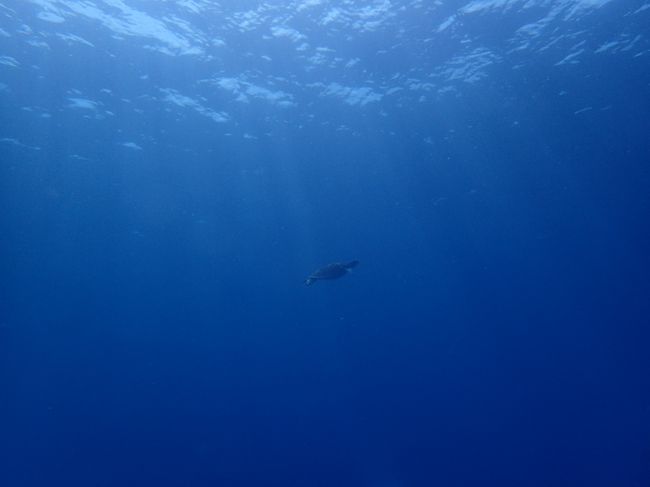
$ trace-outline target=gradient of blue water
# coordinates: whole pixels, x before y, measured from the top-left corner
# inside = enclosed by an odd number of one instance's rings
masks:
[[[189,119],[179,123],[156,114],[142,126],[118,112],[103,133],[73,117],[59,125],[0,117],[1,123],[20,134],[44,133],[40,154],[30,155],[8,144],[0,147],[1,322],[0,337],[0,484],[4,486],[304,486],[308,485],[401,486],[641,486],[650,485],[650,368],[649,341],[650,190],[647,62],[622,70],[613,62],[576,68],[563,80],[540,71],[503,73],[432,112],[415,109],[388,119],[332,108],[314,116],[366,128],[357,138],[309,128],[272,140],[248,141],[215,135]],[[128,86],[128,67],[70,65],[53,55],[48,58],[50,77],[39,86],[11,84],[45,106],[56,106],[68,87]],[[178,146],[178,150],[121,151],[115,148],[115,129],[126,127]],[[352,259],[362,262],[349,277],[306,287],[301,282],[311,270],[327,262]],[[560,88],[590,100],[603,96],[612,108],[573,116],[574,107],[556,96]],[[156,64],[151,75],[174,81],[200,74]],[[435,135],[430,146],[414,143],[424,127]],[[75,152],[87,155],[92,161],[69,159]]]

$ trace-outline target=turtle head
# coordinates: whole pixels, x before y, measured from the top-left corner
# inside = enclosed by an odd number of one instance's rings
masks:
[[[349,270],[355,267],[359,264],[359,261],[357,260],[353,260],[344,264],[344,267]]]

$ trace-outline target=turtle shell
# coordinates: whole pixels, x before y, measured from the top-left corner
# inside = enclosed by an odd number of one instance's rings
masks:
[[[335,279],[343,276],[349,272],[353,267],[357,266],[359,262],[356,260],[353,261],[333,263],[316,270],[309,276],[308,280],[311,284],[314,280],[325,279]]]
[[[310,275],[310,278],[315,279],[334,279],[344,276],[348,271],[348,267],[341,263],[333,263],[319,269],[314,272]]]

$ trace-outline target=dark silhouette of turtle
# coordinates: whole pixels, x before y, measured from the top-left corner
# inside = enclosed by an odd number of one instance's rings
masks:
[[[353,268],[358,265],[359,261],[354,260],[347,262],[339,262],[330,264],[315,271],[304,281],[306,285],[310,285],[317,280],[336,279],[346,275]]]

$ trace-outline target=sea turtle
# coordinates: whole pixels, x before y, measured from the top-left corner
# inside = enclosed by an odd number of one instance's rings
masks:
[[[306,285],[310,285],[317,280],[330,279],[337,279],[347,274],[353,268],[358,265],[359,261],[355,260],[347,262],[339,262],[330,264],[315,271],[304,281]]]

